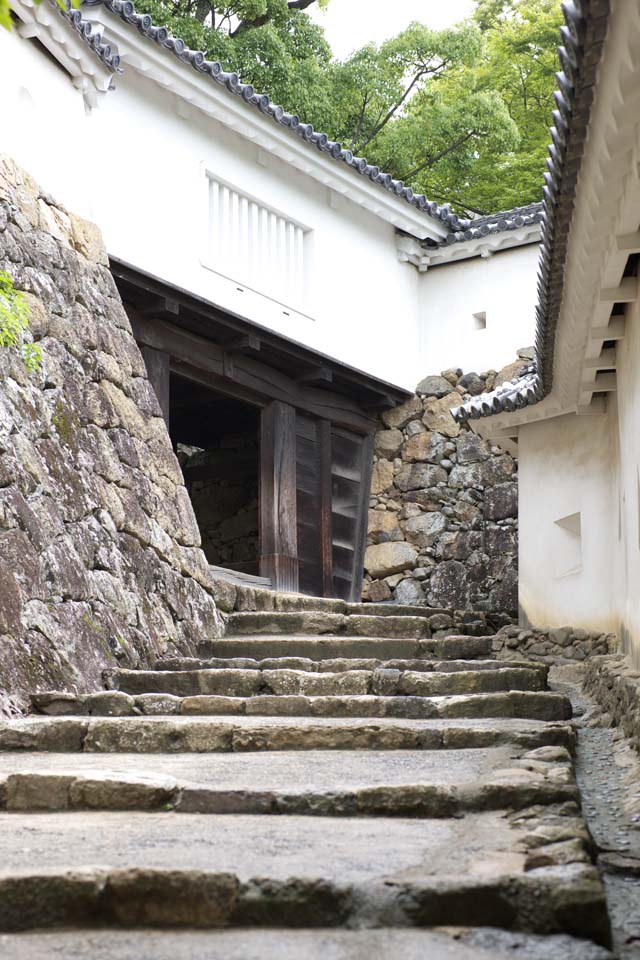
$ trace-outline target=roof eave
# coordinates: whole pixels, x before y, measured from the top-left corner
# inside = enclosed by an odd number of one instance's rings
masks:
[[[174,57],[169,51],[155,44],[99,2],[84,9],[86,18],[104,25],[111,40],[117,44],[122,64],[145,76],[177,97],[234,131],[266,152],[291,165],[337,193],[362,207],[393,226],[420,239],[443,240],[451,228],[426,212],[409,204],[402,198],[361,176],[274,123],[271,118],[250,107],[239,97],[232,96],[225,88],[212,83],[210,78],[193,70],[191,66]]]
[[[485,259],[504,251],[532,244],[539,244],[541,237],[541,224],[537,223],[513,230],[507,230],[493,233],[486,236],[431,248],[426,248],[413,238],[397,234],[396,243],[399,258],[416,266],[420,272],[425,272],[430,268],[478,257]]]
[[[75,85],[80,89],[91,106],[95,105],[97,95],[106,93],[111,87],[114,70],[102,61],[68,20],[53,3],[42,2],[37,3],[32,0],[11,0],[11,7],[21,22],[17,27],[18,34],[27,39],[33,37],[37,38],[70,75]]]

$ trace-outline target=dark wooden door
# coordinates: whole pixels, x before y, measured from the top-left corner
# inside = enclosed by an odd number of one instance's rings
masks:
[[[298,413],[296,420],[296,491],[299,588],[301,592],[318,596],[340,597],[349,600],[358,599],[361,591],[372,452],[369,438],[334,427],[327,421],[314,419]]]

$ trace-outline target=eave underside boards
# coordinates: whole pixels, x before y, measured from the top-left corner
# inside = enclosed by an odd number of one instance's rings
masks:
[[[111,268],[138,340],[149,346],[169,353],[174,371],[236,398],[259,405],[275,400],[282,400],[309,414],[362,434],[368,434],[376,428],[376,412],[405,401],[410,394],[402,389],[370,376],[237,316],[219,309],[212,304],[116,261],[111,261]]]

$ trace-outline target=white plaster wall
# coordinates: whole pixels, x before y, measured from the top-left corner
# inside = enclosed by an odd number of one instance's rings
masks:
[[[102,227],[109,253],[262,325],[360,369],[400,385],[411,387],[416,383],[417,305],[418,275],[414,268],[397,260],[393,227],[310,178],[263,152],[247,140],[193,108],[176,110],[176,97],[128,68],[116,91],[105,98],[91,118],[93,144],[115,144],[115,151],[96,150],[93,162],[92,218]],[[207,211],[205,165],[221,179],[305,225],[310,230],[305,272],[305,297],[302,311],[269,299],[204,266]]]
[[[73,84],[71,77],[47,56],[34,42],[20,38],[16,31],[0,30],[0,86],[2,105],[2,122],[0,126],[0,151],[10,156],[37,180],[45,190],[65,205],[81,215],[88,214],[86,165],[92,152],[84,132],[86,116],[82,94]]]
[[[607,415],[593,416],[567,415],[521,427],[518,442],[519,474],[519,595],[521,610],[527,621],[538,627],[570,625],[592,629],[617,630],[617,616],[614,603],[614,578],[613,559],[617,534],[617,507],[615,495],[617,445],[615,402]],[[580,538],[556,522],[580,513]]]
[[[530,347],[534,343],[537,268],[539,252],[538,243],[499,252],[487,259],[477,258],[430,268],[420,279],[420,377],[451,367],[461,367],[465,372],[498,369],[515,360],[517,348]],[[476,329],[473,314],[486,312],[486,329]]]
[[[628,306],[625,327],[625,338],[617,344],[617,392],[615,396],[618,426],[618,453],[612,520],[616,527],[613,562],[614,576],[614,599],[621,639],[625,649],[632,653],[636,665],[640,666],[640,328],[640,305],[636,303]]]

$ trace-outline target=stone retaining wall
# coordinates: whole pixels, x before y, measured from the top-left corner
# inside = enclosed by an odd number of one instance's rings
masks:
[[[609,716],[613,724],[620,727],[634,748],[640,753],[640,673],[624,655],[594,656],[586,664],[584,683],[585,689],[595,698],[599,705]]]
[[[522,349],[520,359],[499,372],[464,373],[460,370],[446,370],[439,376],[429,376],[419,384],[415,395],[406,403],[382,414],[382,425],[376,437],[365,565],[364,600],[397,602],[449,608],[517,611],[518,522],[517,515],[517,461],[507,453],[474,434],[468,425],[457,424],[449,411],[464,399],[484,392],[515,376],[532,352]]]
[[[0,158],[0,267],[28,297],[32,333],[42,347],[44,359],[40,371],[28,374],[17,349],[0,348],[0,712],[22,707],[28,691],[50,688],[84,690],[99,688],[104,667],[147,663],[170,651],[193,652],[199,638],[217,636],[221,628],[198,528],[162,416],[109,268],[98,229],[64,210],[8,159]]]
[[[514,625],[506,625],[500,629],[494,638],[492,646],[494,656],[498,659],[519,659],[523,658],[548,662],[580,662],[594,658],[600,659],[600,655],[612,653],[617,649],[618,642],[615,635],[598,632],[590,632],[583,629],[567,627],[540,629],[536,628],[524,629]]]

